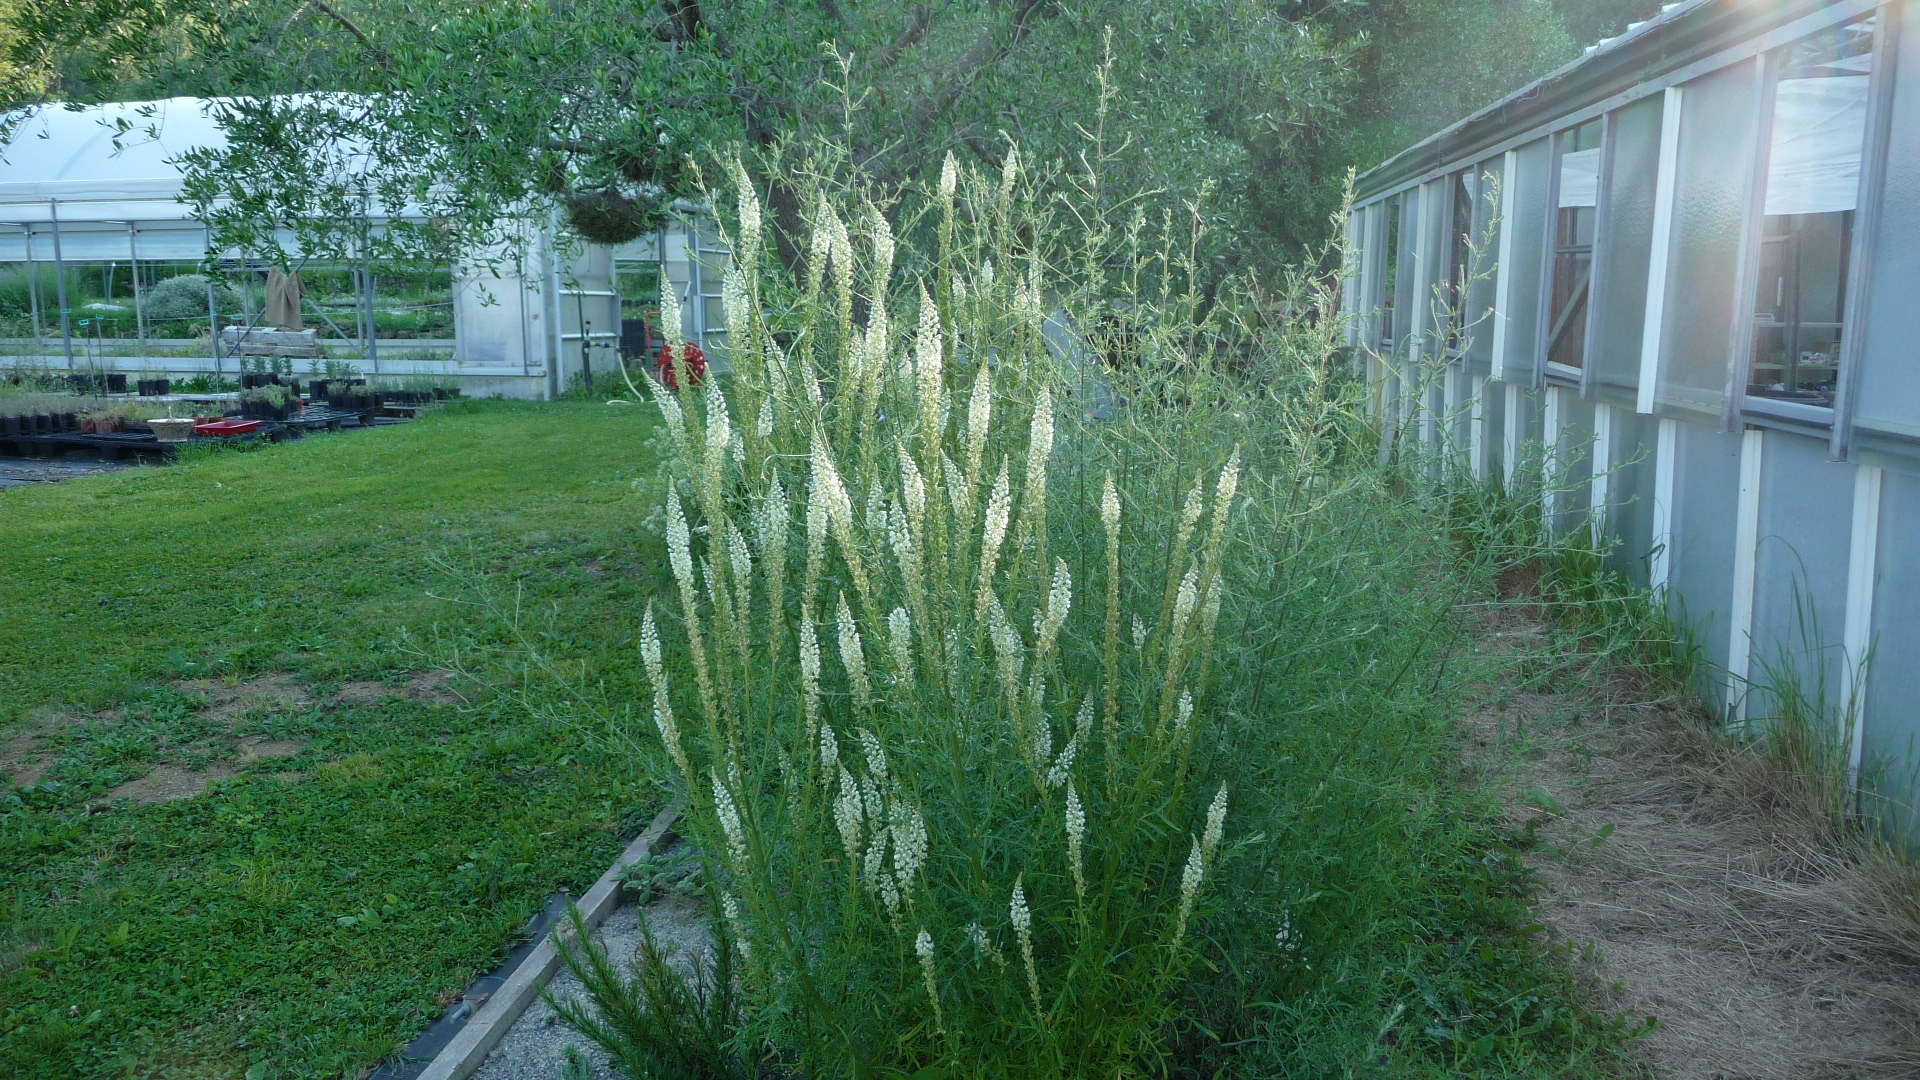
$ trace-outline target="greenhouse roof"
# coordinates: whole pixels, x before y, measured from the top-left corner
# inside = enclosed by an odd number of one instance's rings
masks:
[[[22,116],[0,154],[0,217],[44,220],[47,200],[158,199],[171,202],[183,183],[177,156],[196,148],[225,146],[226,139],[215,115],[218,99],[174,98],[156,101],[114,103],[81,108],[43,107]],[[187,208],[181,206],[160,216],[183,217]],[[75,218],[93,217],[76,206]],[[20,213],[33,204],[41,204],[37,212]]]
[[[1805,32],[1802,25],[1830,21],[1836,9],[1871,11],[1873,0],[1686,0],[1666,5],[1658,15],[1588,49],[1582,57],[1410,147],[1360,176],[1356,183],[1356,198],[1363,203],[1494,154],[1592,113],[1619,106],[1666,83],[1683,81],[1722,62],[1741,59]]]

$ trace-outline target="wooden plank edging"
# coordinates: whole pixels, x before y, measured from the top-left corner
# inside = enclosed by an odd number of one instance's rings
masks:
[[[564,921],[549,933],[419,1075],[418,1080],[466,1080],[502,1040],[564,961],[554,943],[555,935],[571,932]],[[628,866],[647,858],[651,850],[677,818],[685,802],[678,797],[658,814],[646,830],[624,851],[577,904],[587,931],[591,933],[617,909],[621,896],[620,873]]]

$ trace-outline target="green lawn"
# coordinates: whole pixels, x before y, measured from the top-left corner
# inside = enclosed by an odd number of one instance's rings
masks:
[[[401,1045],[492,960],[554,887],[584,888],[661,801],[650,758],[626,751],[638,613],[665,560],[659,541],[640,525],[657,501],[651,425],[637,406],[460,404],[413,424],[0,493],[0,754],[30,786],[0,789],[0,1076],[256,1076],[349,1076]],[[143,803],[111,793],[144,775],[142,783],[215,781],[198,797]],[[419,673],[450,668],[477,673],[421,694]],[[527,664],[528,643],[553,662],[550,670]]]
[[[583,889],[664,801],[635,653],[642,605],[666,576],[654,429],[643,406],[460,404],[415,423],[0,494],[0,763],[31,786],[0,787],[0,1078],[177,1077],[352,1077],[409,1040],[494,959],[554,888]],[[1484,592],[1486,566],[1436,567],[1431,508],[1388,489],[1353,485],[1296,528],[1287,550],[1252,560],[1222,668],[1237,833],[1207,908],[1206,970],[1185,994],[1178,1057],[1224,1076],[1578,1077],[1613,1074],[1638,1018],[1597,1017],[1531,925],[1524,837],[1508,829],[1490,792],[1461,770],[1458,711],[1477,686],[1508,684],[1516,673],[1473,660],[1457,605]],[[209,782],[197,797],[141,802],[132,794]]]

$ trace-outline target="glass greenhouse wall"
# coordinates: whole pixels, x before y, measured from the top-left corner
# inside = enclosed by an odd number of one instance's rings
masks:
[[[1351,343],[1365,359],[1387,454],[1415,442],[1444,467],[1510,486],[1544,473],[1549,482],[1531,486],[1547,528],[1597,542],[1627,579],[1656,591],[1706,660],[1701,693],[1730,725],[1764,724],[1789,691],[1822,705],[1870,808],[1896,833],[1920,838],[1920,556],[1912,538],[1920,534],[1920,238],[1920,0],[1692,0],[1593,48],[1582,59],[1413,147],[1360,178],[1347,268]]]
[[[182,98],[69,110],[50,107],[27,116],[0,152],[0,367],[25,364],[62,368],[84,364],[175,375],[236,373],[232,339],[265,325],[274,268],[242,251],[210,252],[207,232],[181,200],[180,154],[224,142],[207,100]],[[291,304],[314,355],[293,361],[301,371],[333,359],[368,373],[457,376],[471,394],[535,398],[556,396],[594,371],[610,375],[618,359],[648,352],[659,339],[660,289],[676,288],[683,312],[683,335],[723,357],[725,329],[718,293],[727,253],[714,245],[696,214],[617,249],[582,243],[539,221],[525,222],[524,255],[510,265],[421,271],[368,262],[303,262]],[[365,226],[376,233],[389,223],[376,215]]]

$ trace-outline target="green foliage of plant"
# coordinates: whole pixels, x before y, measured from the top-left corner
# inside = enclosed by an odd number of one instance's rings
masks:
[[[52,267],[43,265],[30,268],[19,264],[0,268],[0,317],[27,317],[32,313],[33,291],[37,287],[43,306],[55,295],[57,281]]]
[[[239,396],[240,402],[270,406],[276,408],[286,404],[290,398],[290,392],[288,388],[277,385],[265,385],[242,390]]]
[[[0,493],[0,740],[39,741],[48,773],[31,788],[0,786],[0,1075],[11,1077],[242,1076],[256,1064],[283,1078],[357,1075],[438,1017],[446,998],[494,964],[516,929],[556,889],[586,887],[660,803],[652,757],[591,752],[609,727],[517,660],[518,641],[472,601],[499,594],[525,603],[527,634],[615,695],[641,696],[630,662],[640,604],[663,572],[658,540],[635,534],[636,496],[652,487],[633,451],[653,426],[632,407],[476,403],[452,406],[416,423]],[[399,673],[444,662],[522,689],[459,708],[409,696]],[[238,772],[197,798],[145,806],[108,800],[113,787],[157,768]],[[307,697],[214,717],[205,709],[218,684],[264,672],[290,672]],[[251,736],[299,741],[300,754],[247,764],[235,744]],[[333,699],[333,688],[353,679],[390,681],[383,699]]]
[[[229,393],[239,390],[238,381],[226,377],[207,374],[196,374],[175,381],[171,388],[174,393],[194,395],[203,394]]]
[[[621,974],[604,951],[592,944],[577,908],[569,908],[573,940],[561,939],[560,954],[569,971],[580,981],[592,1005],[543,994],[561,1020],[607,1052],[619,1074],[632,1080],[751,1080],[761,1075],[764,1049],[738,1037],[745,1009],[734,942],[724,934],[716,937],[712,960],[696,955],[690,973],[679,970],[655,942],[645,923],[631,978]]]
[[[230,317],[238,310],[237,298],[230,286],[223,282],[216,284],[205,274],[182,274],[162,280],[147,291],[144,298],[145,316],[155,322],[207,318],[209,314],[209,291],[211,285],[215,301],[223,313]]]
[[[734,373],[724,390],[656,390],[678,477],[662,513],[675,587],[647,616],[641,643],[657,728],[689,797],[687,821],[741,962],[746,999],[739,1035],[805,1075],[1322,1075],[1342,1061],[1384,1060],[1397,1075],[1562,1075],[1605,1066],[1629,1029],[1590,1013],[1530,938],[1524,871],[1481,795],[1460,788],[1451,716],[1466,665],[1448,665],[1462,634],[1459,605],[1485,584],[1480,565],[1446,566],[1443,528],[1378,465],[1356,388],[1344,380],[1337,298],[1309,272],[1291,277],[1283,302],[1249,293],[1215,304],[1201,290],[1204,207],[1185,233],[1109,216],[1097,134],[1083,175],[1037,181],[1013,162],[987,175],[951,163],[929,193],[860,194],[827,160],[803,180],[813,240],[795,277],[769,257],[758,185],[736,172],[727,227],[740,272],[727,289]]]

